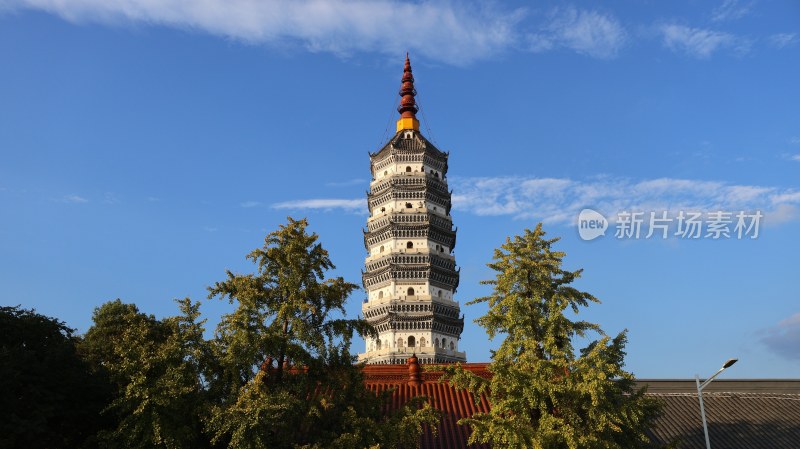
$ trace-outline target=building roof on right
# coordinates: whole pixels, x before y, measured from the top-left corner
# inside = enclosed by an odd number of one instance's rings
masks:
[[[800,449],[800,380],[757,380],[716,380],[703,390],[703,395],[711,445],[715,449]],[[650,436],[659,443],[678,441],[677,449],[706,449],[695,380],[658,380],[638,379],[637,384],[648,386],[648,394],[660,398],[665,404],[664,413],[657,421]]]

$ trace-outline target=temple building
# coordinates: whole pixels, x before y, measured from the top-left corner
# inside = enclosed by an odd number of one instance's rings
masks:
[[[450,214],[451,196],[447,183],[448,153],[438,149],[421,134],[416,116],[418,109],[411,65],[407,55],[399,94],[401,98],[396,133],[379,151],[370,154],[372,178],[368,195],[369,215],[363,241],[368,252],[362,277],[367,296],[362,307],[365,319],[373,325],[379,334],[378,338],[366,341],[366,351],[359,355],[359,360],[371,364],[404,364],[413,353],[421,363],[446,363],[466,361],[466,354],[459,350],[459,341],[463,328],[464,319],[454,298],[460,279],[453,252],[456,242],[456,234]]]

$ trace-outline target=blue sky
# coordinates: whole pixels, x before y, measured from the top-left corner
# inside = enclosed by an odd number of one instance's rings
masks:
[[[410,51],[425,135],[450,154],[449,182],[454,191],[453,219],[459,230],[455,255],[462,272],[458,298],[467,321],[461,345],[470,361],[486,361],[494,345],[472,321],[486,309],[462,304],[489,291],[477,282],[493,275],[485,265],[502,240],[542,221],[567,255],[565,267],[586,269],[577,285],[604,301],[582,314],[612,334],[629,329],[627,368],[640,377],[686,377],[711,374],[729,357],[741,358],[726,377],[800,378],[800,280],[797,276],[800,222],[800,5],[793,1],[575,2],[298,2],[206,1],[201,5],[175,0],[79,1],[0,0],[0,279],[2,304],[19,304],[62,319],[80,331],[88,329],[93,308],[117,296],[161,317],[176,313],[173,297],[205,298],[207,286],[224,277],[224,270],[252,271],[244,256],[289,216],[307,218],[331,254],[339,276],[360,283],[370,152],[379,148],[393,132],[403,58]],[[758,239],[615,238],[616,215],[621,211],[663,212],[763,211]],[[612,219],[606,235],[590,242],[578,237],[577,214],[589,207]],[[207,300],[202,307],[212,328],[227,304]],[[359,313],[363,291],[351,297],[348,313]]]

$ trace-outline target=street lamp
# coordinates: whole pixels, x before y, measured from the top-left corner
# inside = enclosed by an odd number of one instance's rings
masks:
[[[699,375],[696,374],[696,382],[698,393],[701,414],[704,431],[706,446],[707,449],[711,449],[708,430],[706,420],[703,401],[702,390],[709,384],[723,371],[737,362],[739,360],[734,358],[735,359],[730,359],[724,363],[722,367],[713,375],[701,384],[700,382]]]

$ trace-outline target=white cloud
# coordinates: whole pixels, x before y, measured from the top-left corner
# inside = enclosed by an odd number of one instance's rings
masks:
[[[583,180],[575,180],[563,178],[540,178],[512,176],[508,177],[451,178],[454,210],[486,216],[508,215],[515,218],[534,219],[552,223],[571,224],[582,208],[590,207],[610,216],[624,210],[631,211],[669,211],[672,215],[681,210],[696,210],[710,212],[718,210],[730,212],[761,210],[764,214],[764,220],[775,223],[794,219],[794,211],[800,204],[800,190],[773,187],[727,184],[723,182],[667,178],[640,180],[602,177]]]
[[[800,144],[800,137],[793,137],[788,141],[792,144]]]
[[[789,159],[795,161],[800,162],[800,154],[797,154],[789,156]]]
[[[753,6],[754,2],[741,2],[738,0],[723,0],[722,4],[721,4],[712,11],[712,20],[717,22],[734,20],[739,19],[749,14]]]
[[[800,313],[796,313],[781,321],[776,325],[763,331],[762,332],[761,342],[768,348],[777,354],[791,360],[796,360],[800,361]]]
[[[791,204],[782,203],[777,205],[774,210],[770,212],[768,224],[771,225],[778,225],[783,223],[795,221],[800,219],[800,208]],[[800,199],[796,202],[800,205]]]
[[[350,212],[366,212],[367,208],[366,199],[310,199],[306,200],[299,200],[289,201],[272,204],[271,208],[280,209],[293,209],[297,210],[310,209],[321,209],[325,210],[340,209]]]
[[[262,203],[257,201],[246,201],[241,203],[240,202],[240,207],[245,208],[252,208],[257,207],[262,205]]]
[[[792,46],[796,44],[800,41],[796,33],[777,33],[769,36],[768,40],[771,45],[777,48],[782,48]]]
[[[546,51],[558,47],[568,48],[578,53],[597,58],[606,59],[615,57],[627,42],[627,34],[622,26],[614,16],[595,11],[581,10],[573,8],[557,9],[551,15],[551,20],[538,31],[530,34],[526,37],[529,51],[538,52]]]
[[[62,202],[69,203],[78,204],[87,203],[90,201],[89,200],[85,198],[75,194],[71,194],[69,195],[65,195],[61,200]]]
[[[708,58],[716,51],[722,48],[731,48],[740,53],[745,53],[749,50],[750,42],[728,33],[710,30],[696,28],[675,24],[667,24],[660,27],[664,45],[671,50],[684,53],[690,56],[702,59]]]
[[[328,52],[345,55],[360,51],[374,51],[394,55],[408,51],[452,64],[466,64],[508,48],[515,41],[515,27],[523,15],[523,10],[500,10],[491,3],[445,2],[405,2],[397,0],[207,0],[196,2],[181,0],[5,0],[8,8],[26,8],[46,11],[73,22],[95,22],[108,23],[129,22],[160,25],[202,31],[247,42],[302,46],[313,52]]]

